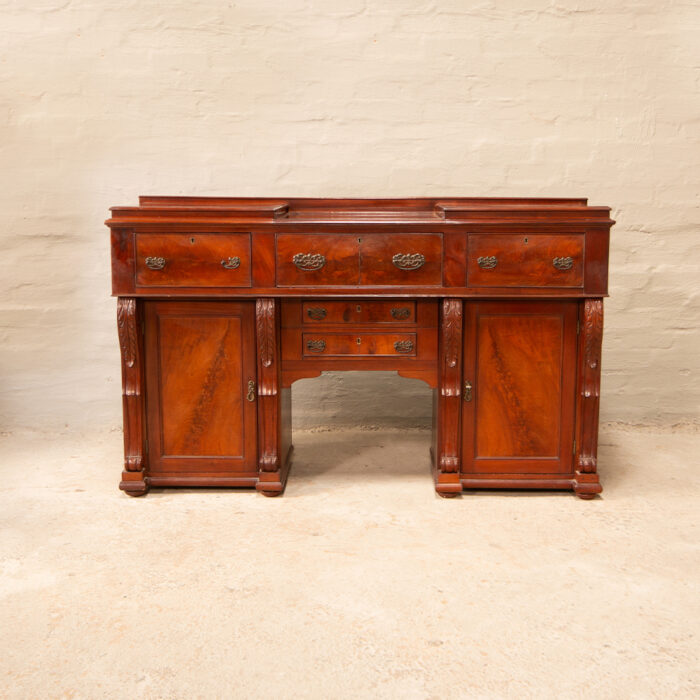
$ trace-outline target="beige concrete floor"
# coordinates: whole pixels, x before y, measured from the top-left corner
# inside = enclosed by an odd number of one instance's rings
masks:
[[[144,499],[131,499],[116,491],[120,468],[120,432],[85,435],[6,434],[0,442],[0,642],[0,695],[5,698],[303,698],[624,697],[697,698],[700,693],[698,501],[700,434],[602,428],[600,458],[605,491],[602,499],[584,502],[567,493],[473,493],[451,501],[435,497],[428,474],[427,433],[325,432],[296,434],[296,461],[285,497],[269,500],[252,491],[176,490],[153,492]]]

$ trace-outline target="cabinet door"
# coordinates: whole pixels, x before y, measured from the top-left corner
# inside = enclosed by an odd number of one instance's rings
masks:
[[[197,302],[159,301],[145,303],[146,375],[149,452],[149,467],[151,476],[194,476],[201,477],[256,476],[256,408],[254,392],[249,392],[249,383],[256,379],[254,344],[254,302]]]
[[[463,431],[463,473],[495,478],[513,476],[571,474],[574,428],[577,302],[489,302],[465,304],[465,321]]]

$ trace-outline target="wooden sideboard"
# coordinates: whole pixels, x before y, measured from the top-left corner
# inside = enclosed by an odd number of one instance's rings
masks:
[[[453,496],[471,488],[571,489],[581,498],[591,498],[601,491],[596,464],[603,306],[607,291],[610,208],[588,205],[585,199],[433,198],[399,199],[294,199],[202,197],[141,197],[138,207],[113,207],[106,223],[111,232],[112,281],[117,310],[122,367],[125,463],[120,488],[133,497],[145,494],[151,486],[253,487],[270,497],[284,492],[291,454],[291,384],[327,370],[389,370],[424,381],[433,389],[434,418],[431,450],[435,488],[440,495]]]

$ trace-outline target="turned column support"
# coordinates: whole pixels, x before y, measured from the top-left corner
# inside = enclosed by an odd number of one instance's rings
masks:
[[[273,298],[258,298],[256,302],[256,332],[258,387],[258,465],[259,471],[256,489],[267,496],[276,496],[284,492],[288,471],[287,455],[282,455],[281,422],[281,393],[279,315],[279,302]]]
[[[117,316],[118,332],[121,356],[124,451],[124,469],[119,487],[129,495],[140,496],[148,492],[147,463],[145,448],[144,372],[143,363],[143,344],[141,314],[141,308],[135,298],[119,297],[117,301]]]
[[[436,491],[443,496],[453,496],[462,492],[460,479],[461,463],[461,398],[463,330],[463,301],[459,299],[443,299],[440,304],[438,358],[439,356],[439,375],[437,395],[437,437],[436,452],[434,456],[434,478]]]
[[[579,319],[578,376],[575,466],[574,490],[580,498],[592,498],[602,491],[597,472],[597,447],[598,443],[601,355],[603,327],[603,299],[586,299],[580,306]]]

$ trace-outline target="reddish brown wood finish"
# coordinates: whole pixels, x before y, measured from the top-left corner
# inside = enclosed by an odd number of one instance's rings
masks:
[[[414,301],[398,300],[385,302],[379,301],[362,302],[364,300],[351,300],[339,301],[322,300],[318,301],[306,301],[302,303],[302,323],[311,327],[326,326],[330,324],[394,324],[408,322],[412,324],[415,320],[415,309],[416,305]]]
[[[359,283],[359,238],[350,234],[278,234],[277,239],[277,284],[281,286],[300,286],[315,285],[319,286],[354,285]],[[294,263],[297,255],[320,256],[320,267],[313,269],[311,265],[300,267],[304,263]]]
[[[490,234],[477,234],[469,236],[468,282],[470,286],[479,287],[528,286],[579,287],[583,285],[583,256],[584,236],[523,234],[494,235]],[[565,270],[556,269],[553,260],[570,258],[572,267]],[[482,267],[491,263],[495,267]]]
[[[153,234],[143,233],[136,236],[136,284],[140,286],[163,287],[186,287],[194,285],[204,287],[228,286],[233,287],[249,287],[251,283],[251,249],[250,234],[244,233],[222,235],[214,234]],[[150,269],[148,264],[158,260],[164,266],[160,269]]]
[[[146,302],[146,383],[148,396],[149,470],[152,484],[154,477],[184,477],[200,480],[211,477],[213,485],[219,477],[239,477],[251,479],[257,478],[256,409],[256,371],[253,338],[253,304],[249,302],[177,302]]]
[[[280,380],[281,372],[279,333],[280,318],[278,308],[278,302],[272,298],[261,298],[256,301],[256,332],[259,390],[258,420],[259,424],[259,479],[256,488],[267,496],[276,496],[284,492],[289,468],[289,460],[291,449],[291,393],[289,389],[282,389]]]
[[[391,333],[361,332],[357,330],[356,334],[324,333],[303,333],[302,338],[302,353],[303,357],[332,356],[352,356],[373,357],[388,356],[415,357],[417,353],[417,339],[416,334],[402,333]]]
[[[574,428],[577,304],[573,302],[526,302],[468,302],[466,313],[464,375],[465,396],[463,404],[463,472],[465,476],[477,474],[494,478],[498,475],[572,475],[572,459]]]
[[[145,455],[144,402],[145,395],[144,388],[143,343],[141,315],[142,311],[137,300],[133,298],[119,298],[117,304],[117,315],[119,342],[121,351],[124,439],[124,467],[120,489],[132,496],[139,496],[148,492],[148,485]]]
[[[436,491],[442,496],[450,496],[458,494],[462,489],[460,478],[461,451],[460,446],[461,385],[463,305],[462,299],[444,299],[441,304],[439,340],[439,387],[434,402],[434,424],[433,473]]]
[[[441,234],[426,234],[412,233],[400,235],[392,234],[369,234],[360,235],[360,284],[365,285],[441,286],[442,282],[442,270],[443,248]],[[402,268],[401,258],[396,256],[421,256],[423,260],[417,268]]]
[[[591,498],[602,490],[597,473],[597,453],[600,383],[600,367],[603,326],[603,299],[587,299],[580,305],[577,385],[578,389],[577,418],[576,467],[574,490],[580,498]]]
[[[330,370],[388,370],[423,380],[435,389],[433,455],[435,486],[440,495],[455,495],[463,488],[569,488],[585,499],[600,492],[596,460],[602,326],[602,299],[607,293],[610,209],[589,206],[585,199],[522,198],[306,199],[141,197],[138,207],[114,207],[110,218],[113,292],[117,297],[123,385],[125,464],[120,488],[132,495],[144,494],[150,486],[254,486],[268,496],[284,491],[291,453],[290,385],[297,379]]]

